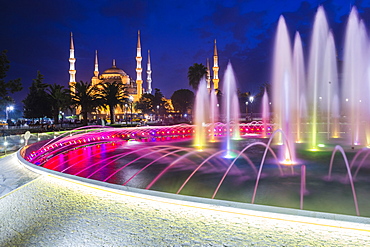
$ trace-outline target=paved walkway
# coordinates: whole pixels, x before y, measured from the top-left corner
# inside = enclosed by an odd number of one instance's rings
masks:
[[[8,193],[0,197],[0,246],[158,246],[366,246],[370,246],[370,226],[365,224],[341,222],[303,217],[293,217],[271,213],[267,213],[194,203],[185,202],[120,191],[110,191],[59,178],[49,175],[37,175],[27,170],[18,164],[14,155],[0,159],[0,184],[9,190],[3,192]]]

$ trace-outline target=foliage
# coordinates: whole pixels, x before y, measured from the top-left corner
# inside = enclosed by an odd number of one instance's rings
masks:
[[[250,108],[251,106],[249,104],[250,104],[249,100],[250,102],[249,96],[250,98],[251,94],[250,92],[245,92],[243,93],[239,91],[239,90],[238,88],[238,92],[239,108],[240,112],[246,112],[246,108],[247,106],[246,102],[248,102],[248,104]]]
[[[175,111],[177,111],[184,114],[186,113],[193,108],[194,100],[195,97],[193,92],[187,89],[181,89],[176,91],[175,91],[171,97],[171,101]]]
[[[154,101],[154,95],[147,93],[145,95],[144,93],[137,103],[135,107],[136,110],[140,110],[145,114],[151,114],[155,112]]]
[[[70,105],[70,91],[63,86],[56,84],[52,84],[54,85],[49,85],[48,89],[47,87],[48,95],[49,97],[52,110],[52,114],[54,119],[54,123],[58,124],[59,120],[59,112],[68,109]]]
[[[255,96],[261,98],[262,98],[264,94],[266,88],[267,95],[271,98],[272,96],[271,89],[272,91],[271,85],[270,83],[264,83],[259,87],[259,91],[257,95]]]
[[[13,93],[22,90],[21,80],[20,78],[13,80],[5,81],[6,76],[6,72],[10,69],[9,61],[6,54],[7,52],[8,51],[4,50],[0,53],[0,105],[6,106],[5,105],[13,102],[13,100],[9,95],[9,93]]]
[[[109,108],[110,114],[111,124],[115,124],[115,116],[114,111],[117,106],[120,105],[123,107],[124,104],[128,102],[128,95],[125,87],[123,83],[114,81],[115,82],[104,82],[99,84],[97,88],[97,94],[99,105],[105,108]]]
[[[29,92],[27,96],[23,101],[24,107],[24,118],[35,118],[52,117],[52,109],[50,99],[47,94],[46,90],[49,84],[43,83],[44,77],[38,70],[37,74],[37,78],[33,80],[31,87],[29,88]]]
[[[75,84],[74,89],[75,90],[71,90],[71,105],[77,108],[79,107],[81,109],[81,113],[83,116],[83,124],[87,126],[87,119],[88,113],[95,111],[99,104],[98,103],[98,98],[96,92],[96,87],[92,86],[91,82],[86,82],[80,81]]]
[[[161,89],[155,88],[155,92],[153,100],[153,106],[155,107],[155,111],[159,114],[164,114],[168,111],[167,110],[169,107],[166,100],[165,99],[163,93],[159,90]]]
[[[207,67],[202,64],[194,63],[194,65],[189,67],[188,72],[188,76],[189,84],[193,89],[197,90],[201,79],[206,75],[207,75]]]

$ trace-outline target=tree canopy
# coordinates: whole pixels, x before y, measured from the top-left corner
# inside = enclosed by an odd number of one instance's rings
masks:
[[[136,110],[140,110],[145,114],[151,114],[155,112],[154,101],[154,95],[148,93],[144,93],[137,103],[135,107]]]
[[[114,112],[116,107],[120,105],[123,106],[128,100],[128,95],[126,91],[126,89],[123,83],[118,82],[114,81],[115,82],[105,82],[100,84],[97,88],[97,94],[98,92],[97,98],[99,105],[102,106],[107,109],[108,107],[110,114],[111,124],[115,124],[115,114]]]
[[[160,114],[165,114],[167,111],[169,107],[166,100],[165,99],[163,93],[159,90],[161,89],[155,88],[155,92],[153,100],[153,106],[155,107],[155,111]]]
[[[189,84],[193,89],[197,90],[201,79],[206,75],[207,75],[207,67],[206,67],[202,64],[194,63],[194,65],[190,66],[188,70],[188,76]]]
[[[44,78],[42,74],[38,70],[37,74],[37,78],[33,80],[31,87],[29,88],[29,92],[26,98],[22,101],[24,104],[24,117],[29,118],[35,118],[52,117],[52,109],[49,96],[46,90],[49,85],[43,82]]]
[[[175,91],[171,97],[171,101],[175,111],[179,111],[179,112],[184,114],[186,113],[193,108],[194,100],[195,97],[193,92],[191,90],[185,89],[181,89],[176,91]]]
[[[75,90],[71,90],[71,103],[74,107],[79,108],[81,109],[81,113],[83,117],[83,124],[87,126],[87,119],[88,113],[90,113],[94,111],[98,106],[98,98],[96,93],[96,87],[92,86],[91,82],[86,82],[80,81],[75,84],[74,89]]]
[[[13,102],[14,101],[9,95],[10,93],[14,93],[19,91],[22,90],[21,80],[20,78],[12,80],[7,81],[5,80],[7,71],[9,70],[10,66],[9,64],[10,62],[7,57],[6,52],[7,54],[7,50],[3,50],[0,54],[0,105],[5,106],[5,105]]]
[[[52,110],[53,120],[54,118],[54,123],[58,124],[59,122],[59,115],[60,111],[62,111],[68,109],[70,105],[70,92],[68,89],[64,88],[64,86],[56,84],[54,84],[48,86],[47,90]]]

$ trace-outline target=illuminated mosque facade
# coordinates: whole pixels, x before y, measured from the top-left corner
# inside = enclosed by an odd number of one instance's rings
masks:
[[[150,52],[148,49],[148,57],[146,75],[147,88],[146,91],[143,87],[142,71],[143,73],[142,62],[140,31],[138,31],[136,62],[136,80],[132,78],[124,71],[116,66],[116,61],[113,59],[112,67],[105,70],[101,73],[99,72],[98,51],[95,51],[94,70],[94,74],[91,79],[92,86],[106,82],[120,82],[124,84],[130,100],[133,103],[139,101],[143,93],[152,93],[152,83],[151,72]],[[207,58],[207,76],[206,74],[207,87],[209,90],[213,87],[216,91],[219,86],[219,80],[218,73],[219,69],[218,64],[218,56],[216,43],[215,39],[214,44],[213,65],[212,69],[213,73],[213,79],[211,79],[209,61]],[[69,61],[70,65],[69,72],[70,77],[69,84],[71,91],[75,91],[74,87],[76,83],[76,73],[75,64],[76,62],[73,36],[71,32],[70,43],[70,54]],[[122,108],[118,106],[115,110],[115,113],[118,118],[129,111],[131,114],[133,111],[132,103],[130,108],[128,111],[127,106]],[[104,118],[108,117],[108,110],[101,109],[93,114],[93,119]]]
[[[140,31],[138,31],[137,51],[136,58],[136,80],[129,76],[125,71],[121,69],[116,66],[116,62],[117,61],[113,60],[112,67],[105,70],[101,73],[99,71],[98,56],[98,52],[95,50],[94,70],[94,74],[91,80],[92,86],[102,83],[109,82],[120,82],[125,85],[126,91],[128,96],[132,103],[139,101],[143,93],[152,93],[152,87],[150,55],[150,51],[148,49],[147,74],[147,87],[146,91],[143,87],[142,70],[143,72],[142,65],[141,45],[140,36]],[[75,52],[74,45],[73,36],[71,32],[70,43],[70,51],[69,64],[70,62],[69,75],[70,75],[69,84],[71,91],[75,91],[74,87],[76,83],[76,71],[75,67],[76,59],[74,53]],[[98,110],[93,118],[103,118],[108,114],[108,110]],[[117,115],[126,113],[128,109],[123,109],[120,107],[116,107],[115,112]],[[132,104],[129,111],[133,111]]]

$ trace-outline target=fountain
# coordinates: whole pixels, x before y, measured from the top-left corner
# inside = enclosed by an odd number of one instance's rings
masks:
[[[201,150],[205,147],[206,143],[206,137],[203,133],[204,131],[204,127],[207,121],[207,116],[209,116],[209,112],[206,103],[207,102],[209,101],[205,78],[202,78],[199,85],[199,89],[196,95],[195,102],[195,107],[197,110],[194,117],[196,119],[194,120],[195,126],[195,132],[194,145],[200,150]]]
[[[182,125],[155,127],[117,128],[91,126],[72,131],[47,142],[40,142],[21,149],[21,155],[32,164],[64,173],[121,185],[193,196],[308,210],[370,217],[370,199],[368,195],[370,168],[370,152],[368,148],[367,125],[369,118],[368,100],[370,92],[368,73],[368,64],[365,59],[368,54],[368,41],[363,23],[359,19],[356,9],[352,10],[348,22],[344,57],[343,82],[339,81],[334,40],[328,26],[323,8],[319,7],[314,24],[307,68],[304,63],[305,59],[300,34],[296,33],[292,48],[289,32],[283,16],[278,20],[272,77],[273,85],[271,121],[267,120],[269,102],[266,92],[263,101],[263,122],[238,123],[239,117],[234,111],[239,108],[235,102],[236,80],[231,65],[227,66],[223,83],[222,122],[215,122],[217,100],[213,92],[209,93],[202,79],[196,99],[196,125]],[[349,94],[340,96],[339,85],[343,85],[342,91]],[[358,60],[363,62],[358,67]]]
[[[231,139],[235,140],[240,139],[239,122],[239,104],[237,94],[235,77],[230,61],[225,72],[223,87],[224,96],[223,109],[226,125],[226,148],[227,152],[225,157],[230,158],[234,157],[231,151],[232,147],[232,143]]]

